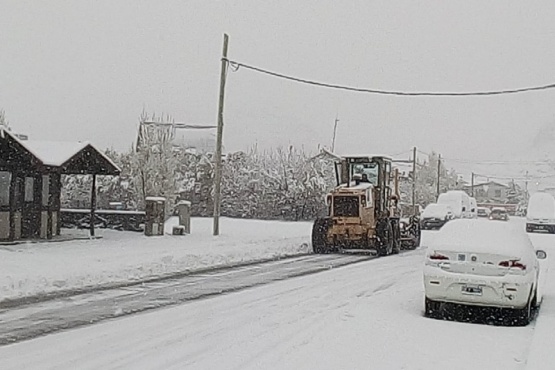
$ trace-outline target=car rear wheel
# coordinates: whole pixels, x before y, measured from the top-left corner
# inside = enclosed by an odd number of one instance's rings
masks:
[[[432,318],[438,318],[440,314],[440,307],[441,303],[437,301],[432,300],[426,297],[425,298],[425,311],[424,313],[425,317]]]
[[[536,305],[536,293],[534,292],[534,296],[529,298],[528,304],[524,308],[515,310],[516,317],[515,320],[515,324],[518,326],[527,326],[531,321],[533,317],[533,309]]]

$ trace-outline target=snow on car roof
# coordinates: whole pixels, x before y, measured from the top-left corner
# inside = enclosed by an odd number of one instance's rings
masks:
[[[431,203],[425,208],[428,209],[447,209],[451,210],[451,206],[447,204],[443,204]]]
[[[511,223],[497,223],[484,220],[459,219],[447,223],[441,230],[430,246],[429,251],[440,250],[457,252],[482,253],[487,253],[503,255],[511,255],[517,257],[522,257],[533,258],[534,249],[527,235],[523,229]]]
[[[536,208],[541,209],[552,210],[554,201],[554,199],[552,195],[548,193],[544,193],[538,192],[532,195],[529,200],[529,207],[527,208]]]
[[[442,218],[446,216],[450,213],[452,212],[452,210],[451,206],[444,204],[440,204],[432,203],[427,206],[424,210],[422,214],[422,217],[438,217]]]

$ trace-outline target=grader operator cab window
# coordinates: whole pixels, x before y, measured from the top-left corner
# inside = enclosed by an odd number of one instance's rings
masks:
[[[351,179],[355,175],[361,175],[361,182],[365,182],[370,183],[375,186],[379,185],[378,184],[379,167],[377,163],[356,163],[352,165],[352,170]]]

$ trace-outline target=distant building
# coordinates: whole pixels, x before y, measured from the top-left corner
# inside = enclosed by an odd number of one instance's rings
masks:
[[[477,184],[473,187],[473,192],[472,190],[472,186],[467,185],[462,188],[470,195],[474,194],[474,199],[475,197],[478,203],[510,203],[511,198],[513,198],[514,194],[514,189],[510,186],[498,182],[490,181],[489,182]]]
[[[190,151],[195,151],[195,153],[214,153],[216,145],[216,140],[215,133],[210,131],[202,130],[177,130],[174,138],[172,142],[174,146],[188,149]]]

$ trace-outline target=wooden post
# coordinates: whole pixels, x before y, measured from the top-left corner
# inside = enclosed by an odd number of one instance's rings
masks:
[[[214,190],[213,231],[213,235],[215,236],[219,235],[219,221],[221,201],[221,183],[222,161],[222,154],[223,118],[225,88],[227,65],[228,35],[224,33],[224,40],[221,64],[220,89],[219,94],[218,122],[217,133],[217,137],[215,159]]]
[[[436,191],[437,193],[437,197],[439,197],[440,193],[440,185],[441,167],[441,155],[438,155],[438,159],[437,174],[437,187]],[[437,201],[437,198],[436,199]]]
[[[475,176],[474,172],[472,172],[471,177],[471,196],[474,197],[474,178]]]
[[[94,220],[95,216],[96,200],[96,174],[93,174],[92,177],[91,199],[90,210],[90,236],[93,237],[95,236]]]
[[[16,199],[16,194],[20,194],[20,191],[16,192],[16,186],[18,185],[17,176],[17,171],[11,171],[10,185],[9,192],[9,219],[10,223],[9,228],[9,240],[19,239],[22,235],[16,236],[16,222],[18,221],[16,217],[17,206],[19,203],[19,199]]]
[[[336,134],[337,128],[337,127],[339,120],[337,116],[336,117],[334,124],[334,128],[332,141],[332,145],[331,150],[333,154],[335,147]]]

